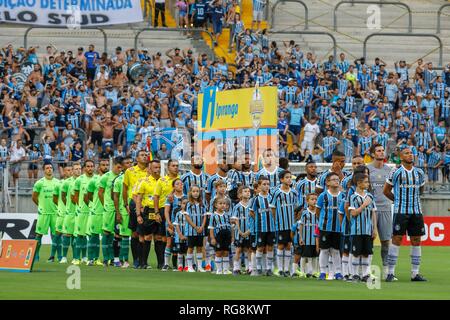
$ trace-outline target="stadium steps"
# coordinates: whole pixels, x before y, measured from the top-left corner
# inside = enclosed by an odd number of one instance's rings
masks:
[[[312,0],[307,3],[309,10],[309,31],[324,31],[332,33],[336,37],[338,44],[338,52],[345,52],[349,60],[361,57],[363,40],[368,34],[376,32],[407,32],[407,17],[406,10],[389,5],[383,5],[381,9],[382,30],[369,30],[366,26],[366,5],[342,5],[338,11],[338,32],[333,31],[333,9],[338,0]],[[379,56],[388,64],[388,68],[393,67],[393,62],[401,58],[411,63],[421,56],[426,61],[432,61],[436,67],[438,60],[437,40],[430,38],[411,38],[373,37],[368,44],[368,58],[371,62],[375,56]],[[420,33],[435,34],[436,28],[436,12],[443,2],[438,0],[421,1],[417,0],[407,1],[413,12],[413,33]],[[274,30],[304,30],[304,10],[298,4],[287,2],[277,7],[275,15],[275,23]],[[295,40],[302,46],[304,51],[311,49],[318,57],[319,62],[332,53],[330,40],[326,36],[296,35],[278,35],[273,35],[274,40]],[[442,30],[440,36],[444,45],[444,64],[450,62],[450,9],[445,9],[442,15]]]
[[[236,53],[235,49],[230,52],[229,49],[229,43],[231,34],[231,30],[228,28],[224,28],[221,35],[218,40],[218,46],[214,48],[214,52],[216,56],[221,57],[225,57],[228,64],[235,64]],[[252,18],[253,20],[252,5],[252,0],[241,0],[241,18],[244,23],[245,28],[251,28]],[[208,45],[210,45],[210,38],[203,34],[203,38]],[[267,28],[267,21],[261,21],[261,29]],[[212,33],[212,28],[210,30]]]

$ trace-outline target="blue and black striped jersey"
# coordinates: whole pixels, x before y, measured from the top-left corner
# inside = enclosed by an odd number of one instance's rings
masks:
[[[339,140],[336,137],[332,136],[327,136],[323,138],[322,142],[322,146],[324,150],[324,157],[326,158],[330,156],[331,156],[334,151]]]
[[[350,197],[350,202],[349,211],[356,209],[361,207],[367,197],[371,198],[372,202],[370,205],[363,209],[361,213],[357,216],[351,216],[351,226],[350,235],[372,235],[373,229],[374,228],[372,218],[373,212],[376,208],[375,202],[372,194],[368,193],[361,195],[356,192]]]
[[[188,171],[190,172],[187,172],[181,176],[181,180],[183,183],[183,191],[186,195],[187,194],[191,187],[191,186],[196,185],[203,191],[203,196],[205,192],[207,187],[207,182],[209,177],[206,173],[202,173],[198,175],[192,172],[193,171]]]
[[[215,182],[219,180],[222,180],[226,183],[227,187],[227,191],[230,191],[232,188],[232,184],[231,180],[228,175],[225,177],[223,177],[216,173],[217,174],[212,175],[208,178],[207,183],[206,193],[207,193],[211,194],[211,198],[212,200],[215,196],[216,192],[215,186]]]
[[[327,176],[332,172],[329,168],[329,170],[322,172],[322,173],[318,178],[317,182],[316,183],[316,188],[323,190],[327,189],[326,188],[326,180]],[[343,175],[344,175],[343,179],[345,179],[346,176],[350,174],[350,172],[344,171],[342,171]]]
[[[420,169],[414,166],[411,170],[407,170],[403,165],[398,168],[393,169],[386,180],[386,183],[390,184],[393,188],[392,192],[394,196],[394,214],[422,214],[422,211],[420,199],[420,189],[425,183],[425,179],[424,172]]]
[[[342,187],[344,192],[348,191],[349,185],[353,177],[353,173],[352,173],[348,175],[343,179],[342,178],[341,185]]]
[[[219,214],[221,213],[215,212],[214,212],[211,217],[209,228],[210,230],[214,230],[214,235],[216,236],[220,231],[225,230],[231,231],[232,227],[230,221],[231,216],[225,213]]]
[[[269,172],[266,168],[263,168],[257,172],[256,176],[256,180],[257,182],[259,178],[263,176],[267,177],[269,180],[270,185],[270,189],[271,191],[278,187],[280,183],[279,175],[283,170],[283,169],[277,166],[275,170],[273,172]]]
[[[198,203],[193,203],[189,202],[186,207],[186,211],[194,225],[199,227],[202,226],[206,213],[206,207],[205,205],[201,205]],[[201,236],[205,235],[205,231],[198,233],[197,230],[190,225],[188,223],[187,227],[187,231],[186,235],[189,236]],[[205,228],[204,229],[209,225],[205,224]]]
[[[270,207],[270,201],[271,197],[270,195],[264,196],[260,194],[255,197],[252,202],[252,206],[250,207],[250,211],[253,211],[255,215],[255,233],[268,232],[276,232],[275,220],[272,214],[272,210]]]
[[[274,191],[271,199],[270,206],[271,207],[276,209],[276,227],[278,231],[290,230],[294,221],[294,211],[298,203],[298,194],[295,190],[291,188],[288,192],[283,191],[280,187]]]
[[[187,212],[179,210],[176,214],[174,219],[173,224],[175,228],[179,227],[182,235],[187,236],[187,232],[186,234],[188,224],[187,222],[186,215],[187,217]],[[180,237],[178,233],[179,232],[175,232],[174,237],[174,241],[175,243],[179,243],[183,242]]]
[[[175,212],[179,207],[180,209],[181,202],[181,198],[182,200],[183,196],[179,197],[177,197],[174,193],[173,198],[173,202],[169,201],[169,198],[166,199],[165,205],[166,207],[169,206],[170,208],[170,220],[173,222],[175,219]]]
[[[305,208],[307,207],[306,196],[311,193],[315,193],[316,181],[317,183],[317,178],[313,180],[309,180],[306,176],[305,178],[301,180],[296,184],[295,188],[298,194],[298,202],[299,206]]]
[[[425,131],[423,132],[419,131],[417,132],[416,132],[414,136],[415,138],[417,147],[420,147],[422,144],[426,150],[427,149],[428,149],[432,140],[430,135],[429,132]]]
[[[372,145],[373,138],[371,136],[365,137],[366,136],[363,136],[359,137],[358,143],[360,150],[360,154],[363,155],[364,155],[367,150],[369,150]]]
[[[317,225],[318,221],[317,217],[315,213],[316,212],[311,212],[308,208],[303,211],[300,219],[300,223],[302,230],[302,238],[304,242],[307,246],[315,245],[316,243],[315,229]]]
[[[435,166],[441,161],[442,157],[441,158],[441,153],[438,152],[434,150],[428,155],[427,165],[428,163],[429,168],[433,168]]]
[[[239,229],[236,226],[235,231],[235,239],[240,239],[239,230],[243,233],[250,229],[249,228],[248,221],[250,209],[249,204],[248,202],[246,206],[241,202],[238,203],[238,204],[234,206],[233,210],[232,217],[231,219],[236,220],[239,226]]]
[[[339,212],[342,216],[342,218],[341,231],[343,235],[350,235],[350,231],[351,221],[348,220],[345,211],[345,204],[349,204],[350,200],[350,198],[354,193],[356,189],[356,187],[352,185],[353,186],[349,186],[347,190],[346,189],[345,200],[342,204],[341,202],[341,207],[339,208]]]
[[[319,195],[317,202],[316,207],[320,209],[319,225],[319,229],[323,231],[334,232],[341,232],[341,224],[339,214],[339,207],[341,203],[345,198],[345,194],[342,192],[340,192],[336,195],[332,195],[328,190]]]
[[[253,186],[256,180],[256,173],[252,171],[248,172],[239,171],[238,174],[238,185],[246,186],[250,187],[251,190],[253,190]]]

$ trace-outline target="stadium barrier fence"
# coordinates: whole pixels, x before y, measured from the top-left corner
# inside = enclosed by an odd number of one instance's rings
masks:
[[[376,36],[381,37],[379,36],[400,37],[423,37],[434,38],[438,41],[439,45],[439,57],[438,68],[442,68],[443,60],[443,44],[441,38],[435,34],[419,33],[411,34],[413,33],[385,33],[381,32],[379,33],[373,33],[369,35],[364,39],[363,46],[363,56],[366,60],[367,62],[367,43],[369,39]]]
[[[381,1],[340,1],[340,2],[336,4],[333,10],[333,25],[334,31],[337,31],[338,24],[337,13],[339,7],[343,4],[372,4],[379,5]],[[401,6],[405,8],[408,12],[408,32],[411,33],[412,31],[412,12],[410,7],[406,4],[401,2],[395,1],[386,1],[382,3],[384,4],[396,6]]]
[[[304,2],[300,0],[277,0],[271,7],[269,10],[270,4],[269,2],[267,6],[266,4],[266,17],[267,21],[270,21],[270,28],[273,28],[275,23],[275,11],[278,6],[287,2],[299,3],[304,8],[305,16],[304,21],[305,19],[305,24],[304,29],[307,30],[309,29],[308,23],[309,21],[309,11],[308,7],[305,2]],[[270,16],[268,15],[270,12]]]
[[[193,32],[203,33],[207,34],[210,39],[211,43],[210,49],[211,47],[211,55],[210,53],[209,59],[213,60],[215,59],[214,48],[213,41],[214,43],[214,38],[210,31],[200,28],[191,28],[187,29],[183,28],[158,28],[151,27],[149,28],[143,28],[139,30],[138,29],[134,39],[134,49],[138,51],[138,40],[141,33],[149,31],[153,31],[174,32],[188,32],[186,31]]]
[[[26,29],[23,39],[23,43],[25,48],[28,49],[28,36],[30,32],[34,29],[55,29],[64,30],[70,32],[76,32],[79,30],[75,29],[76,30],[55,26],[33,26]],[[96,27],[84,27],[83,25],[82,29],[86,29],[97,30],[102,33],[103,39],[103,46],[104,52],[107,52],[108,46],[108,38],[106,33],[102,28]]]
[[[438,9],[437,16],[437,27],[436,32],[438,35],[441,31],[441,18],[442,12],[446,7],[450,7],[450,3],[446,3],[448,4],[444,4]]]

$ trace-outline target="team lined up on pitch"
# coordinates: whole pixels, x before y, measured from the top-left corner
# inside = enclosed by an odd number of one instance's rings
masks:
[[[52,163],[44,163],[45,176],[36,183],[33,190],[33,199],[38,206],[39,214],[36,229],[38,244],[50,228],[52,236],[52,252],[48,262],[54,262],[57,255],[59,263],[67,263],[67,252],[72,245],[73,257],[72,264],[102,265],[128,268],[130,245],[133,258],[133,266],[137,269],[149,269],[148,260],[152,240],[154,244],[159,270],[168,271],[171,257],[175,271],[200,272],[213,271],[217,274],[242,274],[293,277],[316,277],[321,280],[330,279],[368,282],[373,280],[370,269],[374,240],[379,232],[382,243],[381,251],[386,281],[396,281],[394,274],[401,237],[407,233],[412,237],[411,260],[411,281],[426,281],[419,273],[420,257],[420,237],[423,233],[423,219],[420,206],[419,190],[424,184],[424,172],[412,166],[411,149],[402,150],[402,166],[384,174],[386,183],[380,192],[380,184],[371,184],[371,171],[383,169],[384,147],[376,144],[371,151],[378,166],[366,167],[361,156],[355,156],[352,161],[353,172],[342,171],[345,164],[345,155],[335,150],[333,156],[333,167],[317,177],[317,165],[311,161],[306,167],[306,177],[295,182],[290,171],[276,165],[272,150],[268,149],[263,154],[264,168],[253,173],[249,154],[245,154],[244,164],[231,166],[222,161],[214,175],[209,176],[202,171],[203,161],[199,155],[192,156],[191,169],[180,177],[178,161],[169,159],[166,176],[160,177],[161,165],[158,160],[149,161],[146,151],[139,151],[135,167],[130,157],[115,157],[110,171],[108,160],[100,160],[96,173],[94,162],[90,160],[85,161],[82,169],[80,163],[69,164],[64,169],[64,179],[60,181],[53,177]],[[379,198],[382,193],[395,204],[393,220],[377,212],[376,199],[381,206],[386,205]],[[406,193],[412,201],[404,201]],[[100,258],[100,243],[103,258]]]

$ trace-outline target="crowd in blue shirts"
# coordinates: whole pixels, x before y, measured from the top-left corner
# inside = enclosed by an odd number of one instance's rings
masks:
[[[351,62],[343,52],[337,57],[330,56],[323,62],[311,52],[304,52],[298,43],[270,41],[270,33],[266,30],[253,31],[240,24],[240,36],[236,38],[237,45],[236,68],[231,68],[223,57],[209,58],[206,53],[194,54],[192,49],[181,50],[177,48],[163,53],[117,47],[112,54],[98,52],[94,46],[80,47],[76,51],[59,49],[49,45],[43,55],[37,48],[15,48],[11,45],[3,48],[0,57],[0,99],[2,134],[12,140],[23,139],[30,145],[37,142],[43,156],[54,157],[96,158],[101,154],[134,153],[143,148],[151,148],[147,140],[163,128],[185,129],[193,133],[197,120],[198,96],[207,86],[216,86],[219,91],[251,87],[258,83],[262,86],[277,86],[279,103],[280,157],[287,157],[293,162],[305,161],[311,157],[317,162],[330,161],[330,156],[336,148],[342,148],[349,160],[355,153],[369,157],[368,150],[375,141],[385,146],[392,162],[398,162],[397,151],[403,144],[410,145],[414,151],[417,167],[431,169],[430,179],[436,180],[435,169],[442,168],[447,178],[450,159],[449,127],[450,123],[450,64],[439,70],[419,59],[411,64],[401,61],[391,66],[378,58],[371,62],[360,59]],[[35,127],[44,127],[46,140],[39,140]],[[132,73],[135,65],[145,68],[146,72]],[[85,130],[87,137],[81,137],[78,129]],[[159,150],[150,150],[156,155]]]

